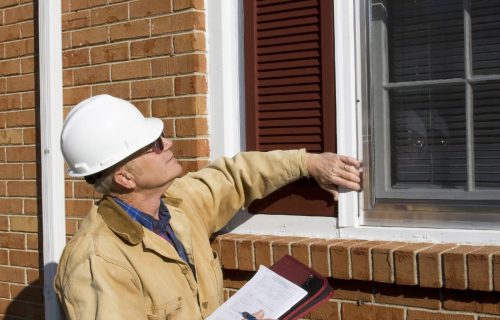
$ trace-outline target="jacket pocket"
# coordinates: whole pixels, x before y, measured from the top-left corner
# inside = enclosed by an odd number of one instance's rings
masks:
[[[154,305],[150,308],[148,308],[147,317],[148,320],[180,320],[182,315],[182,297],[178,297],[172,299],[165,303],[160,305]]]

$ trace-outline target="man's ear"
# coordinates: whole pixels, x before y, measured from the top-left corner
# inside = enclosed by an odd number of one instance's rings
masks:
[[[122,167],[116,171],[113,175],[113,178],[116,184],[123,188],[128,189],[128,190],[135,189],[136,185],[136,183],[134,178],[132,174]]]

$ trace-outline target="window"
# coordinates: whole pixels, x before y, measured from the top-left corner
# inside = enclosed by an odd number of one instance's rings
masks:
[[[404,225],[439,226],[483,229],[498,228],[500,221],[500,36],[500,3],[496,0],[372,0],[369,9],[369,71],[370,102],[363,111],[369,115],[367,135],[371,137],[367,156],[371,171],[368,181],[368,196],[365,202],[365,224]]]
[[[292,149],[305,148],[311,152],[335,151],[335,109],[333,35],[333,1],[300,1],[278,0],[252,1],[244,1],[244,48],[246,115],[246,140],[247,150],[267,151],[277,149]],[[304,179],[279,190],[265,199],[254,202],[249,208],[249,212],[333,216],[335,212],[334,202],[331,195],[317,186],[314,181]]]

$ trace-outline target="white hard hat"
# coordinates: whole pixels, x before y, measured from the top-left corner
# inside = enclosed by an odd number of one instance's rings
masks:
[[[152,142],[160,136],[163,130],[163,122],[156,118],[145,118],[135,106],[124,100],[108,95],[98,95],[80,102],[68,115],[64,123],[61,135],[61,147],[63,155],[69,167],[68,174],[74,177],[88,176],[101,171],[110,167]]]

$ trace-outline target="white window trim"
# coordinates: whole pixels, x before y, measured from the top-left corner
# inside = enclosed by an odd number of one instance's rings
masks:
[[[208,71],[209,93],[208,99],[210,124],[211,155],[212,159],[222,156],[231,156],[244,149],[244,134],[243,130],[244,102],[242,43],[243,27],[242,0],[206,0],[207,15]],[[225,229],[235,233],[286,235],[328,238],[352,238],[372,240],[386,240],[444,242],[482,244],[498,244],[500,240],[500,231],[486,230],[441,229],[421,228],[381,227],[363,226],[362,215],[362,193],[348,192],[341,194],[339,200],[339,218],[268,215],[252,215],[241,211]],[[334,1],[335,41],[336,89],[338,153],[362,158],[361,107],[363,102],[362,85],[361,53],[363,49],[361,41],[361,15],[365,0]]]

